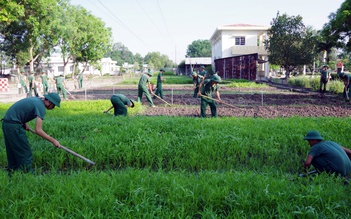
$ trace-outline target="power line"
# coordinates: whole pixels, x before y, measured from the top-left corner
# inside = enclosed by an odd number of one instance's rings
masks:
[[[158,5],[161,15],[162,18],[165,26],[168,34],[169,36],[172,40],[173,41],[174,41],[170,33],[166,22],[164,18],[163,13],[160,6],[159,1],[157,0]]]
[[[138,39],[146,46],[149,47],[147,43],[146,43],[138,36],[125,25],[117,16],[108,9],[108,7],[107,7],[99,0],[98,0],[103,7],[112,15],[113,15],[114,18],[116,18],[120,25],[128,31]]]

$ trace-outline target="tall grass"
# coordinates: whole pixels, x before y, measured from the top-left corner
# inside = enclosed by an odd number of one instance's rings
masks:
[[[160,116],[151,117],[139,116],[130,112],[128,117],[114,117],[101,113],[111,105],[108,100],[100,101],[77,101],[63,102],[61,107],[48,112],[44,122],[44,130],[58,140],[61,144],[94,161],[96,166],[86,171],[87,163],[62,150],[56,148],[46,141],[30,133],[27,134],[33,151],[36,170],[34,175],[16,173],[10,179],[5,171],[6,163],[6,154],[4,146],[0,148],[0,166],[4,169],[0,171],[1,197],[1,218],[242,218],[350,218],[348,207],[351,203],[347,185],[343,186],[344,179],[332,177],[324,174],[311,178],[299,178],[297,175],[309,150],[308,142],[301,140],[308,130],[318,130],[325,139],[336,141],[349,148],[349,136],[339,133],[346,133],[351,127],[350,118],[331,118],[327,117],[313,118],[280,118],[272,119],[250,118],[214,118],[210,119]],[[0,104],[0,119],[8,108],[11,104]],[[4,145],[2,133],[0,133],[0,145]]]

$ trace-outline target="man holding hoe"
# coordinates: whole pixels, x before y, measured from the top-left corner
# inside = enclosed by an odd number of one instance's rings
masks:
[[[150,95],[149,91],[150,89],[151,94],[154,94],[150,83],[150,78],[152,75],[151,71],[147,71],[149,72],[142,74],[142,75],[139,81],[138,88],[138,97],[137,102],[141,102],[142,97],[143,93],[144,93],[150,106],[152,107],[156,107],[155,106]]]
[[[10,174],[16,170],[21,170],[24,172],[33,172],[32,167],[32,152],[26,135],[25,130],[32,130],[27,123],[36,118],[35,129],[34,133],[51,142],[55,147],[60,147],[60,143],[55,139],[44,132],[42,128],[43,121],[46,113],[46,109],[51,110],[56,106],[60,107],[61,99],[57,93],[49,93],[44,95],[44,98],[34,97],[25,98],[13,104],[8,110],[2,120],[2,127],[6,149],[8,164],[7,168]]]
[[[211,113],[212,117],[217,117],[217,106],[215,102],[212,98],[212,94],[215,92],[219,102],[220,101],[221,102],[220,94],[219,91],[219,87],[218,83],[222,82],[221,81],[221,77],[216,74],[215,74],[210,78],[212,79],[206,79],[202,82],[200,83],[199,88],[198,96],[202,97],[201,98],[201,117],[206,117],[206,109],[207,105],[210,105]]]
[[[127,107],[129,107],[133,108],[134,106],[134,102],[126,97],[125,95],[121,94],[115,94],[110,98],[112,105],[108,110],[104,111],[104,113],[108,113],[113,107],[114,109],[114,116],[118,116],[120,115],[127,116]]]

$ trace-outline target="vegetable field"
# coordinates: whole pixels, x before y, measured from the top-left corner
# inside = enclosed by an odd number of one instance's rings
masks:
[[[43,129],[54,137],[64,146],[94,161],[96,165],[91,167],[82,160],[54,146],[32,133],[27,133],[33,152],[36,171],[34,175],[17,173],[11,177],[7,176],[6,168],[7,162],[2,133],[0,133],[0,152],[1,218],[350,218],[349,208],[351,201],[345,179],[322,174],[314,177],[297,177],[309,150],[308,142],[301,140],[308,130],[318,130],[325,139],[332,140],[350,148],[348,132],[351,128],[350,107],[344,103],[341,97],[329,95],[322,100],[316,93],[297,93],[269,88],[247,89],[224,88],[221,92],[222,99],[237,108],[219,105],[218,118],[199,118],[199,99],[192,97],[192,91],[185,86],[176,90],[174,86],[165,86],[165,99],[173,105],[167,106],[155,99],[156,108],[147,107],[146,101],[129,110],[128,117],[114,117],[103,113],[110,105],[111,88],[99,89],[87,94],[75,92],[76,100],[62,102],[61,107],[47,112]],[[135,99],[136,89],[124,87],[114,90]],[[0,118],[12,104],[3,103],[0,107]],[[88,95],[92,95],[89,100],[85,100]]]

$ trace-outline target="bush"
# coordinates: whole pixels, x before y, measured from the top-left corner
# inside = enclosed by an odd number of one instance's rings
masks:
[[[332,80],[334,81],[330,81],[327,85],[327,89],[329,86],[329,89],[328,89],[331,93],[335,94],[339,93],[343,93],[344,87],[344,86],[343,82],[342,82],[338,80]]]

